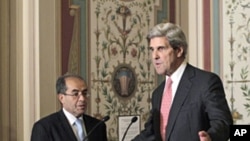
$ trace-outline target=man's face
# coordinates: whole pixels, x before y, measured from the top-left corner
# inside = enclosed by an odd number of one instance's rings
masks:
[[[173,49],[170,45],[166,37],[155,37],[150,40],[150,44],[149,49],[151,50],[152,60],[153,63],[157,73],[161,75],[169,75],[169,76],[179,67],[180,63],[180,59],[179,58],[181,57],[183,50],[182,48]]]
[[[59,99],[65,109],[76,117],[78,117],[82,115],[87,109],[87,96],[82,95],[82,93],[86,93],[87,91],[87,87],[85,82],[78,78],[70,77],[65,79],[66,86],[67,88],[66,95],[62,94],[59,94]],[[78,94],[78,96],[77,96],[73,94]]]

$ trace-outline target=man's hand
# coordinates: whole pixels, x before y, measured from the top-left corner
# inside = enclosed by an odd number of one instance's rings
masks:
[[[211,141],[211,139],[209,135],[206,131],[199,131],[198,133],[200,140],[201,141]]]

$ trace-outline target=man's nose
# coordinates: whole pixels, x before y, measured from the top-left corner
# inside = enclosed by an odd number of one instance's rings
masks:
[[[153,51],[152,54],[152,59],[158,59],[159,57],[158,52],[157,51]]]

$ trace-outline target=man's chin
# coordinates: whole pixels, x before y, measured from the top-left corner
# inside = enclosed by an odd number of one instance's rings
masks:
[[[164,75],[166,74],[162,71],[158,70],[158,72],[156,69],[157,74],[160,75]]]
[[[84,114],[85,113],[85,109],[78,109],[78,113],[80,114]]]

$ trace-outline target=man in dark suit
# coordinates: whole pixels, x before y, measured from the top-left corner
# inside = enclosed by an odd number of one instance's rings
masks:
[[[84,114],[87,108],[87,102],[89,94],[88,94],[86,82],[84,80],[81,76],[68,74],[62,76],[57,79],[56,88],[59,99],[62,105],[62,109],[59,111],[41,119],[35,123],[32,130],[31,141],[81,141],[86,138],[87,135],[95,125],[99,124],[88,137],[88,141],[107,141],[106,126],[104,122],[100,122],[100,120]],[[80,129],[78,128],[76,123],[77,119],[80,121]]]
[[[161,23],[152,28],[149,32],[147,36],[152,57],[152,63],[153,63],[157,73],[166,77],[165,81],[160,84],[154,91],[152,97],[152,110],[149,118],[145,125],[145,129],[137,136],[132,141],[212,141],[227,141],[229,138],[229,127],[233,122],[230,110],[227,103],[222,82],[216,74],[199,69],[186,62],[187,47],[188,47],[185,35],[179,26],[171,23]],[[166,102],[162,102],[164,98],[162,97],[166,97],[170,94],[170,98],[166,98]],[[170,84],[168,88],[165,88],[168,80]],[[167,108],[169,111],[164,112]],[[168,102],[170,106],[166,106]]]

